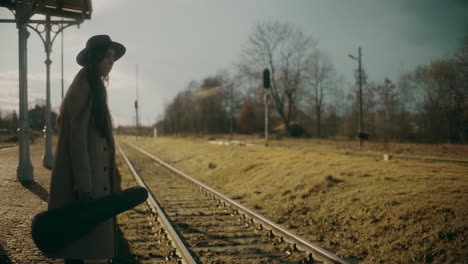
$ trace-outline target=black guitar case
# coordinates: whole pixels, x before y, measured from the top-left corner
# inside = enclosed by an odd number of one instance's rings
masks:
[[[106,221],[117,215],[138,205],[146,200],[148,196],[148,191],[142,187],[133,187],[123,191],[114,193],[104,197],[93,200],[84,200],[75,202],[67,207],[55,209],[39,213],[33,218],[31,230],[33,240],[39,249],[46,255],[50,255],[62,249],[71,243],[79,239],[88,233],[99,224]]]

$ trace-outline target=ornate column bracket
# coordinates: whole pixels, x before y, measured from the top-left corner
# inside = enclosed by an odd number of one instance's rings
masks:
[[[46,59],[44,62],[46,66],[46,105],[45,122],[45,126],[43,130],[45,139],[45,151],[43,157],[43,166],[49,169],[52,169],[53,163],[52,138],[52,126],[51,113],[50,78],[50,66],[52,62],[50,58],[50,54],[52,51],[52,47],[55,40],[58,35],[66,28],[73,25],[79,25],[79,23],[74,21],[61,21],[64,23],[60,24],[56,23],[52,24],[50,18],[50,16],[46,16],[46,21],[38,21],[35,26],[29,25],[27,26],[38,34],[43,43],[46,55]],[[51,40],[51,33],[55,34]],[[45,37],[43,36],[45,33]]]

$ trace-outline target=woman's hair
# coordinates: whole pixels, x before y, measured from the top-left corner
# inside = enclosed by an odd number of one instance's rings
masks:
[[[90,88],[90,97],[92,108],[91,110],[98,132],[104,137],[109,134],[112,127],[112,121],[108,107],[107,96],[106,88],[105,87],[108,83],[108,75],[102,77],[99,71],[99,64],[104,58],[109,47],[103,47],[101,48],[96,48],[92,50],[88,53],[88,63],[85,67],[86,69],[86,73]]]
[[[105,87],[108,83],[108,75],[102,76],[99,70],[99,65],[106,55],[108,47],[100,47],[89,51],[86,58],[85,74],[89,83],[90,91],[89,96],[89,100],[91,100],[91,114],[95,122],[96,128],[102,137],[109,135],[112,128],[112,121],[108,107],[106,87]],[[57,128],[60,128],[62,115],[64,110],[64,105],[63,102],[57,120]]]

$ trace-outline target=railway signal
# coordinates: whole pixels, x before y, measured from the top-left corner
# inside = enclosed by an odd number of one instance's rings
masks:
[[[265,69],[263,72],[263,85],[265,89],[271,88],[270,79],[270,73],[269,69]]]

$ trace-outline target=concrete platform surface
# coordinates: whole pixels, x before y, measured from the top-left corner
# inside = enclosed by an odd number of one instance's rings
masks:
[[[11,146],[0,149],[0,264],[24,264],[31,263],[36,264],[63,263],[62,259],[52,259],[44,256],[41,251],[37,248],[32,240],[30,233],[30,227],[32,219],[37,213],[46,210],[47,206],[48,193],[50,180],[50,171],[42,166],[43,144],[33,144],[31,147],[31,161],[34,168],[34,182],[24,187],[17,179],[18,154],[19,150],[18,146]],[[109,263],[106,261],[86,261],[87,264],[96,263]]]

